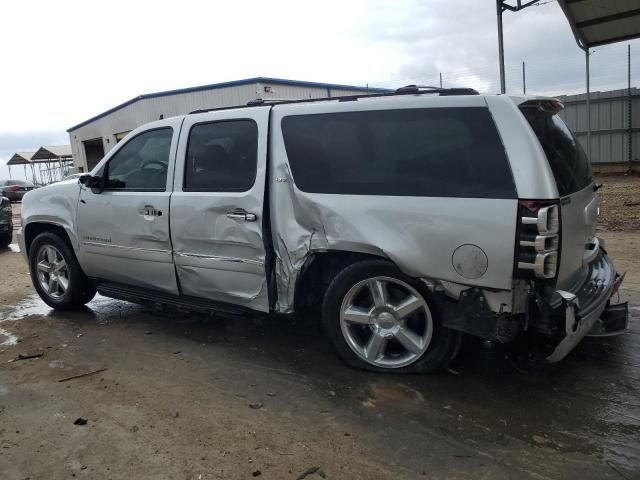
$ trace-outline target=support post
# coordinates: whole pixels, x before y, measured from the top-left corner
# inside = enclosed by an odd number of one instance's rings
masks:
[[[497,17],[498,37],[499,56],[500,72],[500,92],[505,95],[506,91],[505,68],[504,61],[504,55],[503,32],[503,23],[502,19],[503,11],[503,5],[502,0],[496,0]]]
[[[587,119],[587,155],[590,162],[592,162],[591,155],[591,119],[590,96],[590,55],[589,48],[585,48],[586,78],[586,97]]]
[[[523,60],[522,65],[522,75],[523,91],[523,95],[526,95],[526,70],[525,63]]]
[[[10,164],[8,167],[9,177],[10,181],[12,179],[11,172],[11,167]]]
[[[440,71],[439,76],[440,89],[441,88],[443,88],[442,74]]]

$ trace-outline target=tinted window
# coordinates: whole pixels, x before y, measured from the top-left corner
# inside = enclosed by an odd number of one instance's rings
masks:
[[[572,133],[559,116],[534,108],[529,107],[522,110],[542,146],[554,175],[560,196],[565,196],[576,192],[588,186],[592,181],[591,165],[583,149]]]
[[[107,173],[106,188],[112,190],[155,191],[165,191],[171,142],[173,133],[172,128],[163,128],[142,133],[129,141],[112,157],[107,166]]]
[[[258,132],[257,125],[251,120],[234,120],[195,125],[190,131],[185,169],[184,191],[245,191],[251,188],[255,180],[257,160]]]
[[[429,196],[483,198],[516,198],[515,189],[508,161],[493,121],[487,108],[431,108],[424,109],[391,110],[292,116],[283,118],[282,127],[286,149],[296,186],[303,191],[317,193],[409,196]]]

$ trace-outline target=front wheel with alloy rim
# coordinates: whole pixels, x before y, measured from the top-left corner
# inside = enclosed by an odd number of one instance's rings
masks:
[[[69,244],[56,233],[52,232],[45,232],[38,235],[33,241],[29,249],[29,264],[32,281],[37,292],[44,302],[53,308],[64,310],[78,308],[90,301],[95,296],[96,290],[83,273]]]
[[[391,263],[383,260],[366,260],[352,264],[337,275],[327,289],[323,305],[323,322],[335,348],[344,360],[351,366],[368,370],[384,372],[430,372],[444,368],[452,361],[460,346],[461,333],[441,326],[438,312],[425,287],[403,273]]]

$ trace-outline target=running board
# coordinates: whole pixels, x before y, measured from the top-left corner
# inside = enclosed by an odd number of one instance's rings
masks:
[[[231,304],[184,295],[175,295],[150,289],[119,284],[104,281],[96,279],[92,279],[99,293],[106,297],[127,301],[140,304],[151,304],[157,306],[170,307],[182,310],[193,311],[208,314],[220,313],[243,316],[250,315],[255,315],[260,313],[247,308]]]

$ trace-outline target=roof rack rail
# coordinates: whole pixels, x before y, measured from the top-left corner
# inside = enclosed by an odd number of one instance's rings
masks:
[[[282,103],[288,103],[300,101],[295,99],[275,99],[277,98],[270,99],[256,98],[256,99],[248,101],[245,106],[253,106],[266,105]]]
[[[416,85],[411,84],[401,87],[395,90],[395,94],[412,94],[433,93],[441,95],[439,96],[462,95],[479,95],[478,91],[472,88],[457,87],[453,88],[446,88],[430,86]]]
[[[189,114],[197,114],[215,111],[235,109],[245,107],[254,107],[284,104],[288,104],[311,103],[325,101],[334,101],[341,102],[356,101],[360,99],[365,99],[416,94],[436,94],[440,96],[467,95],[479,95],[479,92],[471,88],[443,88],[426,86],[408,85],[396,90],[382,93],[363,94],[305,99],[259,99],[252,100],[243,105],[200,109],[189,112]]]

